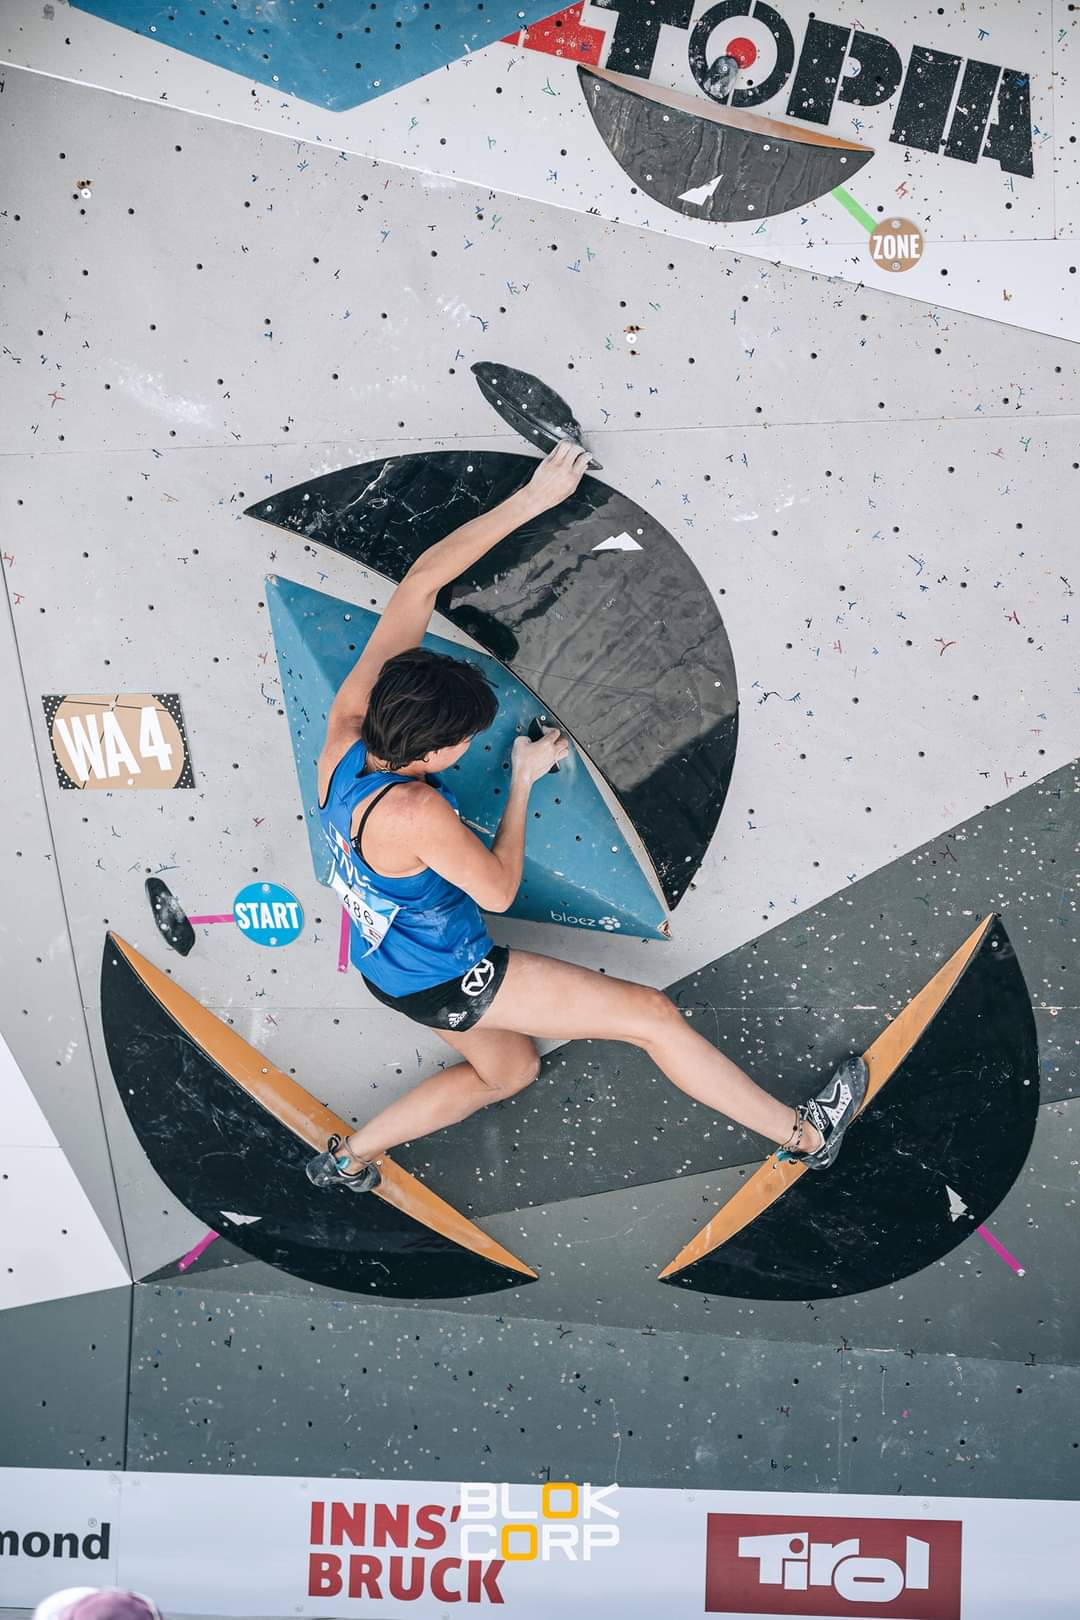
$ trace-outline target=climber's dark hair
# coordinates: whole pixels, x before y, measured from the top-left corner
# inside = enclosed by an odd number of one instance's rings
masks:
[[[488,728],[495,719],[499,702],[486,676],[470,663],[418,647],[387,659],[373,687],[360,735],[370,752],[394,771],[420,759],[428,752],[455,745]]]

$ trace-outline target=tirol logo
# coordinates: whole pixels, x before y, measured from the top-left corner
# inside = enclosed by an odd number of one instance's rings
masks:
[[[961,1521],[858,1519],[796,1515],[708,1514],[705,1612],[771,1616],[890,1617],[894,1620],[961,1620]]]
[[[303,928],[303,913],[299,901],[290,891],[276,884],[261,882],[248,885],[237,894],[233,904],[233,914],[237,927],[254,943],[269,947],[286,945],[297,938]]]

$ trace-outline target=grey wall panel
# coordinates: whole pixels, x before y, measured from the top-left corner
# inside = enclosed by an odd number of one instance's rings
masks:
[[[41,421],[42,446],[62,430],[67,449],[156,448],[330,440],[346,417],[355,432],[394,431],[401,416],[408,436],[488,432],[492,416],[454,355],[457,344],[515,345],[511,363],[581,397],[568,399],[588,433],[738,423],[747,427],[844,419],[887,420],[970,414],[976,402],[997,419],[1074,408],[1063,340],[994,326],[988,347],[985,321],[952,313],[943,321],[889,292],[860,289],[712,247],[711,251],[540,203],[425,174],[270,137],[163,106],[10,69],[4,115],[36,133],[14,185],[21,253],[44,264],[48,243],[67,239],[74,251],[30,296],[42,312],[48,373],[80,388],[74,412],[51,406],[28,363],[16,376],[8,444],[24,448],[29,422]],[[430,363],[418,368],[412,331],[436,308]],[[899,356],[891,338],[898,319],[909,327],[909,350]],[[92,171],[92,198],[75,193],[82,170]],[[685,319],[696,305],[708,319]]]
[[[206,1235],[206,1226],[175,1198],[156,1173],[138,1141],[116,1089],[100,1029],[95,1027],[92,1040],[94,1060],[102,1077],[102,1105],[108,1132],[119,1200],[124,1211],[132,1277],[139,1278],[163,1263],[180,1261]]]
[[[794,1303],[700,1296],[696,1311],[681,1317],[683,1331],[715,1325],[715,1330],[786,1339],[797,1337],[856,1347],[885,1346],[907,1353],[984,1357],[1020,1362],[1035,1354],[1040,1364],[1076,1365],[1080,1315],[1071,1281],[1079,1261],[1077,1233],[1068,1208],[1076,1192],[1075,1142],[1077,1102],[1043,1107],[1027,1164],[986,1228],[1024,1268],[1020,1276],[976,1232],[943,1260],[888,1287],[845,1299]],[[701,1220],[739,1184],[739,1172],[727,1170],[702,1200]]]
[[[1019,1276],[977,1230],[941,1261],[889,1286],[850,1296],[794,1302],[740,1299],[673,1288],[657,1282],[657,1274],[693,1234],[741,1185],[754,1166],[739,1166],[483,1218],[482,1227],[541,1273],[538,1281],[500,1296],[498,1313],[505,1318],[659,1331],[671,1335],[814,1342],[820,1345],[891,1346],[901,1353],[989,1357],[1020,1363],[1034,1354],[1040,1365],[1075,1365],[1080,1332],[1080,1311],[1073,1282],[1080,1268],[1080,1233],[1069,1213],[1077,1193],[1076,1124],[1080,1104],[1075,1100],[1043,1107],[1030,1155],[1015,1185],[985,1227],[1023,1268]],[[285,1294],[332,1303],[336,1296],[214,1244],[198,1262],[198,1285],[219,1294]],[[448,1302],[444,1309],[482,1318],[491,1313],[489,1301]],[[195,1280],[172,1267],[169,1277],[186,1290]]]
[[[840,1490],[858,1493],[1045,1497],[1075,1500],[1080,1492],[1080,1373],[1076,1366],[1045,1366],[1036,1359],[1015,1362],[956,1355],[930,1357],[862,1351],[836,1357],[841,1366]]]
[[[0,959],[0,1027],[18,1065],[120,1256],[125,1256],[124,1238],[94,1072],[52,832],[48,818],[31,727],[38,719],[28,707],[13,626],[14,613],[22,611],[17,573],[23,558],[5,542],[4,550],[16,560],[4,566],[10,604],[0,604],[0,684],[6,696],[0,707],[0,757],[5,763],[3,834],[0,838]],[[14,496],[8,468],[7,496]]]
[[[753,255],[766,275],[777,259],[929,304],[928,317],[956,308],[1036,330],[1080,333],[1069,271],[1075,263],[1077,176],[1075,98],[1063,69],[1076,19],[1067,0],[1023,4],[986,0],[979,14],[988,44],[972,38],[969,14],[928,0],[869,22],[892,41],[877,47],[879,63],[895,48],[905,62],[918,44],[970,56],[993,84],[999,63],[1014,64],[1013,93],[1030,90],[1035,134],[1031,176],[1007,174],[993,158],[975,159],[984,121],[966,71],[944,151],[902,147],[889,139],[897,108],[922,81],[916,68],[908,90],[871,108],[838,101],[830,116],[834,133],[853,136],[876,153],[855,199],[878,218],[902,205],[928,232],[921,266],[899,279],[874,263],[865,247],[865,230],[836,199],[725,229],[658,206],[604,150],[574,79],[578,46],[562,33],[561,62],[551,59],[552,35],[541,30],[472,55],[343,114],[285,96],[252,94],[251,81],[165,49],[159,35],[137,39],[72,8],[62,35],[34,0],[7,0],[5,53],[15,62],[157,102],[166,81],[169,104],[343,152],[367,154],[564,208],[594,212],[667,234],[669,255],[678,255],[683,237]],[[698,92],[688,61],[689,34],[653,24],[642,67],[652,61],[653,83]],[[631,26],[624,14],[596,7],[578,38],[587,58],[597,51],[613,68],[622,52],[612,36]],[[807,73],[802,68],[772,95],[765,110],[780,118],[806,111]],[[861,21],[859,5],[837,0],[829,13],[833,34]],[[818,97],[832,95],[825,81],[826,53],[812,47],[806,64]],[[801,48],[809,5],[777,7]],[[1013,139],[1026,136],[1025,119],[1004,114]],[[957,149],[961,129],[967,139],[966,162]],[[755,31],[759,48],[768,34],[759,22]]]
[[[471,1322],[442,1311],[371,1310],[366,1304],[248,1296],[229,1300],[188,1287],[137,1286],[129,1466],[153,1470],[270,1472],[274,1473],[537,1480],[560,1477],[652,1485],[722,1484],[757,1489],[835,1489],[839,1387],[832,1352],[707,1340],[677,1345],[669,1336],[493,1317]],[[784,1412],[796,1376],[806,1397],[800,1434]]]
[[[449,1313],[298,1299],[222,1295],[144,1284],[137,1287],[130,1465],[150,1470],[444,1478],[583,1478],[625,1485],[952,1495],[1073,1496],[1080,1485],[1080,1450],[1067,1418],[1076,1411],[1076,1369],[976,1358],[844,1349],[841,1343],[776,1342],[485,1317],[470,1324]],[[1052,1436],[1047,1445],[1031,1446],[1032,1425]]]
[[[1076,910],[1080,895],[1080,771],[1072,764],[886,865],[801,915],[665,988],[695,1027],[763,1085],[792,1103],[811,1093],[846,1052],[866,1048],[970,933],[973,922],[995,910],[1002,913],[1036,1011],[1043,1099],[1068,1097],[1080,1089],[1080,999],[1077,994]],[[399,1158],[476,1213],[562,1199],[746,1161],[762,1153],[762,1143],[693,1101],[667,1082],[643,1052],[622,1042],[569,1041],[548,1057],[537,1085],[469,1120],[399,1151]],[[559,1144],[555,1150],[531,1152],[532,1143]],[[361,1105],[352,1085],[341,1096]]]
[[[0,1467],[117,1469],[125,1466],[132,1290],[125,1287],[0,1312],[0,1363],[5,1373],[0,1401]]]
[[[902,1351],[1022,1360],[1035,1353],[1040,1363],[1074,1364],[1080,1335],[1080,1312],[1072,1282],[1080,1263],[1080,1238],[1068,1210],[1076,1194],[1076,1102],[1043,1108],[1025,1171],[987,1226],[1025,1269],[1021,1278],[975,1233],[942,1261],[888,1287],[845,1298],[790,1302],[735,1299],[668,1288],[653,1279],[696,1230],[741,1184],[747,1174],[741,1167],[524,1212],[518,1222],[503,1216],[484,1223],[527,1260],[544,1268],[540,1282],[502,1302],[503,1313],[544,1314],[576,1321],[646,1326],[677,1334],[813,1341],[825,1346],[846,1341],[856,1347],[888,1344]]]

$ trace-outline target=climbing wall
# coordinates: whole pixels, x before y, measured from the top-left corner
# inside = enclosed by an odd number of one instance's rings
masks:
[[[592,1479],[642,1487],[966,1497],[1075,1497],[1080,1480],[1075,1114],[1080,1075],[1076,972],[1080,707],[1072,552],[1078,459],[1075,102],[1064,91],[1077,22],[1067,5],[910,8],[778,5],[573,7],[554,18],[508,6],[298,7],[291,22],[230,7],[13,3],[0,18],[0,115],[16,158],[0,183],[5,272],[3,479],[5,825],[0,1000],[0,1345],[23,1396],[0,1417],[0,1462],[11,1467],[454,1480]],[[525,419],[493,406],[492,366],[540,380],[577,419],[597,465],[561,526],[506,543],[501,578],[472,577],[440,604],[431,635],[490,672],[505,712],[456,783],[466,817],[490,840],[512,737],[534,712],[564,713],[574,757],[536,792],[522,903],[489,921],[495,940],[665,988],[698,1030],[787,1102],[806,1096],[847,1052],[892,1042],[872,1147],[829,1172],[836,1209],[804,1179],[744,1248],[716,1248],[659,1276],[749,1181],[768,1146],[671,1088],[642,1051],[623,1043],[549,1041],[533,1088],[395,1154],[422,1235],[432,1209],[410,1183],[452,1205],[459,1251],[498,1246],[498,1285],[473,1260],[444,1287],[296,1260],[252,1232],[260,1189],[236,1076],[270,1070],[325,1117],[357,1124],[454,1056],[439,1036],[376,1004],[342,956],[341,913],[311,839],[311,767],[329,697],[413,556],[475,510],[541,443]],[[368,521],[358,495],[387,461],[439,496]],[[173,988],[199,1006],[198,1051],[229,1052],[214,1103],[172,1011]],[[201,1106],[215,1116],[215,1172],[235,1154],[236,1181],[194,1182]],[[967,942],[954,987],[899,1041],[897,1023]],[[148,1014],[125,949],[169,981]],[[286,1130],[265,1146],[286,1178],[305,1156]],[[690,147],[739,176],[727,186],[685,165]],[[724,99],[704,89],[723,53],[739,65]],[[872,1245],[877,1269],[832,1262],[845,1243]]]
[[[628,222],[647,230],[894,291],[919,301],[1074,338],[1078,336],[1077,225],[1080,182],[1077,99],[1069,79],[1078,21],[1069,0],[941,6],[925,0],[906,6],[838,0],[824,13],[802,1],[635,0],[573,5],[547,18],[491,0],[485,5],[369,6],[362,24],[340,0],[290,11],[288,26],[262,12],[241,32],[233,8],[158,3],[154,0],[94,0],[69,8],[12,0],[1,23],[5,53],[14,63],[338,149],[469,181],[497,192]],[[775,127],[760,140],[738,129],[717,170],[689,176],[686,165],[708,140],[708,113],[719,108],[739,119],[768,117]],[[917,258],[897,260],[868,242],[876,227],[894,239],[918,233]],[[627,94],[586,95],[594,67],[628,79]],[[678,116],[651,101],[665,91],[692,98],[693,120],[680,134]],[[729,54],[740,70],[725,98],[712,69]],[[823,175],[810,159],[821,140],[838,143]],[[480,17],[496,18],[502,39],[477,50],[490,33]],[[766,184],[782,148],[792,160]],[[627,140],[638,118],[646,122],[637,141]]]

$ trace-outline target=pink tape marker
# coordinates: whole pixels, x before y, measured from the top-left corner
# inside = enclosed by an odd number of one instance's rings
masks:
[[[977,1228],[979,1234],[993,1251],[1019,1276],[1025,1275],[1025,1269],[1018,1261],[985,1226],[981,1226]]]
[[[350,957],[350,918],[348,912],[342,907],[339,943],[338,971],[345,974],[348,970]]]
[[[218,915],[208,915],[190,916],[187,920],[193,925],[199,925],[229,923],[235,922],[235,918],[233,913]]]
[[[178,1269],[185,1270],[199,1258],[220,1235],[215,1232],[208,1232],[202,1240],[178,1262]]]

